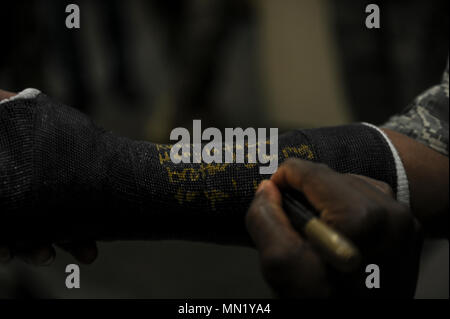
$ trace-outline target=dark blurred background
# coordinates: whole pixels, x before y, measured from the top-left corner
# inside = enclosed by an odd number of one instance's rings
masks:
[[[178,126],[191,127],[192,119],[202,119],[204,127],[279,127],[281,131],[295,128],[342,124],[352,121],[366,121],[381,125],[390,115],[400,111],[419,93],[440,80],[448,55],[448,1],[376,1],[381,10],[381,28],[368,30],[364,25],[366,0],[313,0],[253,1],[249,0],[77,1],[81,11],[81,29],[67,29],[65,25],[67,1],[56,0],[4,1],[0,6],[0,25],[2,32],[0,50],[0,88],[17,92],[28,87],[34,87],[88,114],[104,127],[129,137],[167,143],[171,129]],[[32,268],[15,261],[7,266],[0,266],[0,297],[115,298],[270,297],[270,291],[262,280],[255,251],[251,249],[183,242],[100,243],[100,258],[94,265],[81,268],[81,290],[67,290],[64,284],[66,264],[74,261],[63,252],[59,252],[55,265],[45,268]],[[427,298],[438,297],[448,298],[448,242],[427,242],[424,250],[417,297]]]

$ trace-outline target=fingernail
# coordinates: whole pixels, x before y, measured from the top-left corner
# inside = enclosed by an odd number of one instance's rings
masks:
[[[5,246],[0,246],[0,261],[1,263],[5,263],[9,261],[11,258],[11,254],[9,248]]]
[[[259,185],[257,189],[255,194],[258,194],[264,191],[265,185],[267,184],[267,180],[263,180]]]

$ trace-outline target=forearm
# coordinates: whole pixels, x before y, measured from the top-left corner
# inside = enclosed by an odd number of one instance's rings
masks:
[[[409,183],[410,199],[411,209],[424,228],[425,232],[430,236],[439,237],[448,237],[449,205],[448,192],[449,194],[449,162],[447,157],[439,153],[419,142],[409,137],[389,129],[383,129],[395,146],[400,156],[406,171]]]
[[[28,101],[15,101],[2,105],[0,135],[2,145],[8,149],[3,160],[1,176],[5,182],[0,185],[2,194],[1,209],[4,219],[11,227],[1,235],[19,239],[23,236],[55,237],[61,239],[76,237],[96,239],[140,239],[145,238],[164,239],[173,238],[199,240],[227,243],[246,243],[248,239],[244,224],[244,216],[259,181],[268,176],[259,174],[259,167],[255,164],[174,164],[169,158],[170,146],[136,141],[114,135],[95,126],[89,118],[71,108],[53,102],[43,95]],[[375,129],[359,124],[340,127],[293,131],[279,137],[278,157],[280,162],[289,157],[298,157],[326,164],[339,172],[365,175],[386,182],[395,190],[396,186],[395,165],[386,141]]]
[[[409,182],[411,205],[412,210],[423,226],[426,233],[431,236],[448,237],[448,197],[449,187],[448,183],[449,171],[448,153],[449,147],[449,86],[448,63],[444,72],[441,83],[430,88],[415,98],[412,102],[402,113],[393,116],[382,126],[397,149],[405,168]]]

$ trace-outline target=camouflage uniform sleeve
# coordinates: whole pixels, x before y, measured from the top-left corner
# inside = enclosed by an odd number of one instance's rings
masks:
[[[435,86],[429,89],[419,96],[400,114],[391,117],[382,127],[394,130],[413,138],[444,155],[448,156],[449,152],[449,66],[447,61],[447,66],[441,84]]]

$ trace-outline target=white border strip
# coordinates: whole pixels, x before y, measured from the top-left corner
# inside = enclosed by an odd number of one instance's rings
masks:
[[[405,169],[400,157],[395,147],[391,141],[385,133],[380,129],[374,125],[364,122],[362,124],[370,127],[378,131],[384,138],[388,144],[390,148],[394,158],[395,162],[397,177],[397,192],[396,197],[398,201],[406,204],[410,207],[410,201],[409,184]]]
[[[21,99],[32,99],[36,97],[41,93],[39,90],[32,88],[28,88],[15,95],[10,98],[1,100],[0,103],[1,104],[16,100]]]

